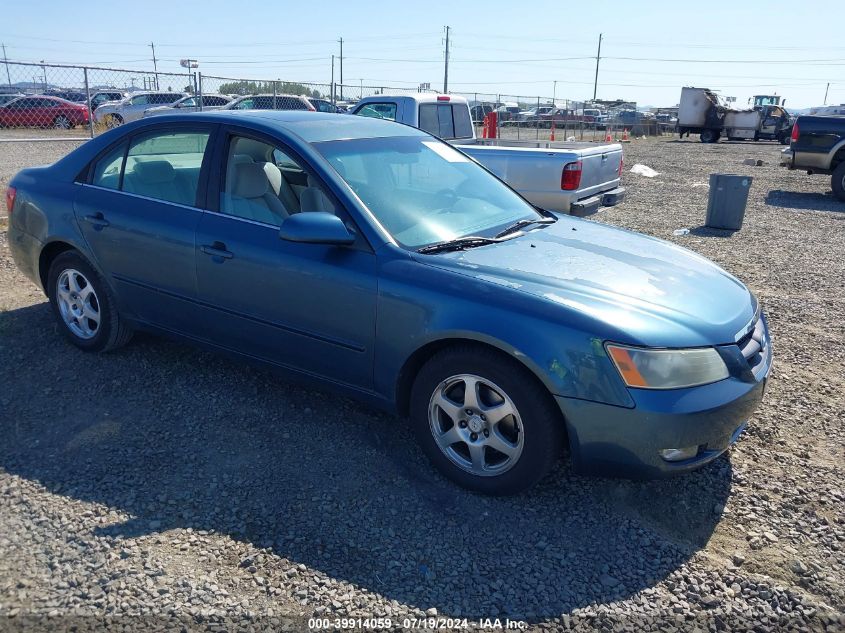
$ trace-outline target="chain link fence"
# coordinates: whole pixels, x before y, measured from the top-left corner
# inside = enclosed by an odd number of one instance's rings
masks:
[[[199,72],[169,73],[73,65],[4,61],[4,72],[0,74],[0,141],[29,140],[64,140],[91,137],[109,128],[144,117],[179,109],[190,111],[222,108],[235,99],[251,96],[256,99],[239,101],[230,107],[269,109],[313,109],[321,111],[343,111],[361,99],[372,96],[438,92],[422,86],[414,88],[343,83],[292,82],[280,79],[251,79],[205,75]],[[674,127],[648,113],[638,112],[634,102],[574,101],[566,98],[485,93],[452,92],[467,99],[478,137],[486,114],[496,111],[500,137],[520,139],[596,140],[674,132]]]

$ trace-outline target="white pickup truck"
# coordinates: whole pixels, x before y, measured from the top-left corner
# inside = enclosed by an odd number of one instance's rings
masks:
[[[451,143],[502,179],[534,205],[549,210],[582,216],[593,213],[603,206],[611,206],[623,201],[625,190],[620,184],[623,161],[622,145],[616,143],[564,142],[476,138],[467,100],[459,96],[418,93],[409,95],[380,95],[364,98],[355,105],[352,114],[388,119],[417,127]]]

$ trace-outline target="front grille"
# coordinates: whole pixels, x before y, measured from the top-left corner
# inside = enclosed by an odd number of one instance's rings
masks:
[[[756,375],[758,370],[763,367],[770,350],[768,349],[769,345],[764,317],[761,314],[757,319],[751,332],[746,335],[737,342],[739,348],[749,367]]]

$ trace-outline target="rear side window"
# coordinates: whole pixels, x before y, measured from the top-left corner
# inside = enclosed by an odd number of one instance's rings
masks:
[[[120,177],[123,165],[123,159],[126,152],[127,143],[122,143],[116,147],[105,155],[96,163],[93,171],[92,184],[98,186],[113,189],[119,189],[120,183]]]
[[[200,171],[209,136],[208,132],[174,132],[170,131],[148,134],[135,139],[130,146],[125,160],[121,190],[159,200],[191,206],[195,206],[196,202]]]
[[[182,98],[182,95],[175,93],[157,93],[149,96],[149,102],[156,104],[168,104],[173,103],[178,100]]]

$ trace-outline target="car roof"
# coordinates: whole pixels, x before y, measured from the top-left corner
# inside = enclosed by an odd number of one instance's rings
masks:
[[[142,119],[138,124],[161,126],[170,122],[196,122],[242,124],[250,121],[265,127],[274,128],[283,132],[295,135],[309,143],[316,143],[325,141],[402,136],[428,136],[425,132],[407,125],[377,118],[353,116],[345,114],[324,113],[300,110],[213,110],[215,111],[174,114]]]
[[[418,103],[434,103],[438,102],[447,103],[468,103],[467,99],[461,96],[455,95],[449,95],[438,93],[420,93],[398,94],[387,94],[372,95],[359,100],[355,103],[366,103],[388,99],[396,100],[399,99],[406,99],[414,101]],[[448,100],[440,100],[448,96]]]

